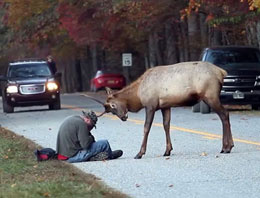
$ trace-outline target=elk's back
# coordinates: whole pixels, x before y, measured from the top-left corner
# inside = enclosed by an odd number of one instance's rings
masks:
[[[199,62],[185,62],[172,65],[155,67],[148,70],[143,74],[142,79],[140,83],[138,91],[138,95],[141,101],[144,106],[151,105],[162,107],[167,106],[179,106],[195,97],[199,97],[208,92],[207,94],[219,94],[218,92],[220,91],[224,76],[226,76],[226,71],[210,63],[198,61]]]

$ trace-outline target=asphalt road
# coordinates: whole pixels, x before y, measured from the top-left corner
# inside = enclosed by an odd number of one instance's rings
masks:
[[[222,127],[219,118],[213,113],[204,115],[197,113],[192,113],[190,108],[172,108],[171,135],[173,146],[172,156],[168,157],[162,157],[165,150],[165,136],[161,122],[162,120],[161,113],[157,111],[148,141],[147,151],[141,160],[133,159],[140,149],[143,133],[144,110],[137,113],[130,113],[128,121],[123,122],[111,114],[106,114],[98,120],[97,129],[93,129],[93,134],[97,139],[108,139],[113,149],[121,149],[125,152],[122,157],[116,160],[101,162],[88,162],[73,164],[84,171],[95,175],[101,179],[109,186],[125,193],[132,197],[140,198],[147,197],[153,198],[192,197],[216,197],[229,198],[260,197],[260,125],[259,120],[260,112],[247,110],[230,112],[232,131],[235,144],[231,154],[220,154],[221,147]],[[13,114],[4,114],[0,108],[0,125],[28,138],[45,147],[51,147],[55,149],[57,133],[59,126],[66,116],[80,114],[82,109],[91,109],[99,113],[104,109],[97,103],[77,94],[62,95],[62,109],[58,111],[49,111],[47,106],[23,108],[16,108]]]

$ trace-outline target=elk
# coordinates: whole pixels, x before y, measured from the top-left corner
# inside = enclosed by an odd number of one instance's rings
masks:
[[[146,153],[147,141],[150,130],[154,117],[155,111],[161,110],[163,118],[163,124],[166,136],[166,150],[163,156],[170,156],[172,149],[170,134],[171,107],[186,106],[191,106],[202,100],[210,106],[217,114],[221,120],[223,129],[222,144],[222,148],[221,153],[230,153],[234,145],[230,127],[229,114],[227,110],[221,104],[219,97],[223,82],[223,78],[227,75],[226,71],[210,63],[198,61],[199,62],[184,62],[166,66],[158,66],[149,69],[135,81],[121,90],[114,92],[109,88],[106,88],[107,96],[106,102],[104,103],[96,99],[94,99],[104,105],[105,111],[99,116],[110,112],[114,114],[123,121],[126,121],[128,117],[127,112],[137,112],[143,108],[145,108],[145,112],[144,135],[140,150],[134,159],[140,159]]]

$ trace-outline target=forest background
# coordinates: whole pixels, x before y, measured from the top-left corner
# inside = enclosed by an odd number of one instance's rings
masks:
[[[2,75],[5,71],[9,61],[29,57],[46,58],[50,53],[54,58],[57,64],[58,71],[62,73],[63,92],[87,91],[90,87],[90,80],[98,69],[110,69],[119,71],[127,75],[128,83],[134,80],[147,69],[154,66],[172,64],[180,62],[198,60],[202,49],[209,46],[226,45],[248,45],[260,47],[260,0],[137,0],[0,0],[0,71]],[[122,53],[132,53],[134,64],[130,67],[122,67]]]

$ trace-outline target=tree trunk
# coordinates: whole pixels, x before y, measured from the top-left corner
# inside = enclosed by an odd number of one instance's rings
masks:
[[[63,83],[63,88],[65,92],[71,93],[77,91],[77,87],[78,81],[76,73],[75,65],[75,61],[74,56],[73,58],[65,60],[64,61],[64,66]]]
[[[153,33],[150,33],[149,36],[148,48],[149,52],[149,63],[150,63],[149,67],[153,67],[157,65],[155,47]]]
[[[149,57],[150,67],[153,67],[159,65],[163,65],[163,59],[161,51],[162,51],[160,45],[159,37],[157,32],[152,32],[151,34],[150,32],[148,44],[149,48]]]
[[[204,48],[208,46],[208,24],[206,22],[206,14],[202,13],[199,14],[200,24],[200,31],[201,43],[201,47]]]
[[[93,45],[95,46],[92,46],[90,50],[91,52],[92,67],[94,71],[97,71],[98,67],[98,52],[97,45]]]
[[[257,26],[256,30],[257,28],[256,35],[257,33],[258,47],[260,47],[260,20],[258,20],[257,23],[256,27]]]
[[[174,32],[174,27],[179,27],[175,24],[172,24],[170,20],[169,22],[166,23],[165,28],[165,34],[166,44],[165,63],[168,64],[173,64],[178,62],[179,60],[179,55],[177,47],[177,35],[175,30]]]
[[[250,22],[246,24],[246,32],[248,44],[254,46],[258,46],[257,29],[257,22]]]
[[[222,43],[222,32],[216,28],[212,27],[210,28],[209,39],[209,45],[212,46],[221,45]]]
[[[180,22],[180,25],[179,30],[180,28],[179,36],[180,34],[179,39],[178,43],[179,43],[178,47],[179,55],[180,62],[188,61],[189,59],[189,48],[188,31],[188,27],[186,19],[185,21]]]
[[[192,11],[188,17],[188,33],[189,39],[190,55],[190,59],[191,61],[200,59],[199,58],[199,56],[201,49],[200,45],[201,41],[199,27],[199,20],[198,13]]]

